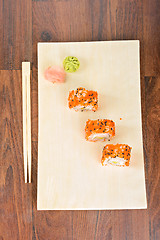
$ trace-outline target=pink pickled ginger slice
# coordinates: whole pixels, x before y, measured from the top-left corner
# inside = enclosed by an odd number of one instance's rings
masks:
[[[45,70],[44,75],[45,79],[53,83],[63,83],[65,80],[66,73],[65,73],[64,69],[58,66],[51,66],[49,67]]]

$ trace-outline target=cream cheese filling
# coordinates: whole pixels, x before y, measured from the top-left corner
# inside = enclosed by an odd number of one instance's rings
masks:
[[[94,133],[92,134],[88,137],[90,141],[91,140],[99,140],[110,139],[110,134],[106,133]]]
[[[118,158],[120,157],[113,158],[109,157],[111,158],[106,158],[104,162],[102,163],[105,165],[109,165],[107,164],[119,166],[124,166],[126,161],[124,158]]]
[[[85,110],[83,111],[88,110],[92,110],[94,108],[90,105],[86,106],[85,107],[81,105],[77,105],[77,106],[73,108],[76,110]]]

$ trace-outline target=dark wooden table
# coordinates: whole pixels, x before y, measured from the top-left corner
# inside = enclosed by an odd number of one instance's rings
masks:
[[[68,239],[81,240],[149,240],[160,240],[160,150],[160,64],[160,0],[47,0],[0,0],[0,124],[0,240],[21,240],[25,239],[56,240]],[[37,42],[78,41],[111,40],[126,40],[128,39],[139,39],[141,47],[141,85],[143,132],[146,182],[148,206],[148,210],[94,211],[36,211],[37,175],[38,111],[37,70]],[[31,95],[32,99],[32,184],[25,184],[23,173],[22,138],[22,123],[21,68],[22,61],[30,61],[32,65]]]

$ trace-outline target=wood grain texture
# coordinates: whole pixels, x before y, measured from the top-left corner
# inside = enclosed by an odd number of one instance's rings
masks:
[[[22,0],[24,1],[18,0],[0,0],[0,18],[1,22],[0,27],[0,31],[1,35],[0,40],[0,50],[1,54],[0,63],[0,69],[21,69],[22,61],[32,61],[32,4],[31,6],[32,0]]]
[[[160,239],[160,155],[159,147],[160,141],[160,26],[156,24],[160,21],[160,16],[159,12],[160,6],[160,2],[155,0],[151,1],[147,0],[144,6],[143,15],[143,22],[144,56],[144,76],[143,80],[144,86],[144,112],[144,146],[146,165],[146,179],[148,195],[148,202],[149,224],[149,229],[150,239]]]
[[[21,93],[21,71],[10,71],[0,70],[0,92],[1,100],[0,127],[1,131],[0,138],[0,157],[1,161],[0,174],[0,213],[1,217],[0,232],[0,239],[23,239],[24,234],[27,239],[31,239],[32,233],[32,221],[31,190],[32,186],[24,183],[23,167],[22,146],[22,117],[21,100],[22,102]]]
[[[113,235],[113,239],[121,240],[122,239],[131,239],[135,240],[140,239],[148,240],[150,239],[149,236],[148,215],[147,211],[143,210],[141,211],[135,210],[133,211],[127,210],[123,211],[116,211],[112,212]]]
[[[160,180],[159,142],[160,136],[159,127],[160,115],[159,97],[160,71],[160,27],[159,0],[114,0],[62,0],[34,1],[28,0],[22,1],[0,0],[0,30],[1,34],[0,43],[0,69],[21,69],[21,61],[26,60],[32,61],[33,65],[32,96],[32,145],[33,167],[32,176],[33,182],[31,187],[24,185],[23,176],[22,139],[21,92],[21,80],[19,71],[1,71],[0,80],[0,176],[0,213],[1,217],[0,232],[0,239],[41,239],[73,239],[79,240],[83,239],[128,240],[160,240],[160,193],[159,189]],[[79,41],[102,40],[114,40],[118,39],[139,39],[141,43],[141,87],[142,103],[143,133],[146,173],[146,180],[148,200],[148,210],[118,211],[67,211],[59,212],[55,211],[37,212],[36,205],[37,142],[38,138],[37,117],[37,58],[36,54],[37,48],[37,42],[50,41]]]
[[[160,238],[160,193],[159,189],[160,183],[160,159],[159,155],[160,151],[159,152],[160,136],[160,81],[160,77],[144,77],[145,83],[145,112],[146,110],[145,119],[145,145],[144,145],[146,161],[146,169],[148,197],[148,204],[149,220],[150,226],[149,224],[150,235],[151,239],[156,239],[156,240]]]

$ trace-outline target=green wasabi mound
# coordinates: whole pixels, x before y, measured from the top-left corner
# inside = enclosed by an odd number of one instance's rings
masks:
[[[80,63],[77,58],[72,56],[69,56],[65,58],[63,62],[63,66],[65,71],[68,72],[73,73],[71,72],[76,72],[78,69],[80,65]]]

